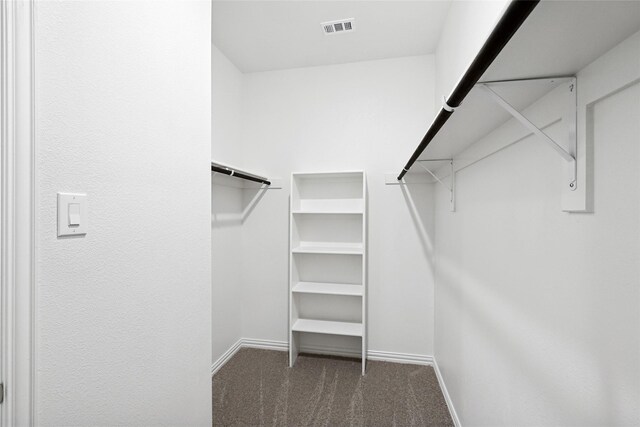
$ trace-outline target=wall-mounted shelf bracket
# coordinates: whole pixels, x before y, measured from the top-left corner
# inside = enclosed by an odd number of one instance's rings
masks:
[[[436,180],[436,182],[442,185],[449,191],[450,195],[450,211],[455,213],[455,173],[453,159],[428,159],[424,160],[418,160],[417,164]],[[430,169],[424,164],[431,162],[448,162],[450,166],[450,181],[449,185],[444,182]]]
[[[575,77],[561,77],[563,78],[535,79],[528,79],[504,81],[497,81],[478,84],[488,96],[494,102],[510,114],[524,126],[546,143],[566,161],[566,184],[571,192],[577,188],[577,164],[576,159],[577,139],[577,135],[576,131],[577,127],[577,89]],[[548,80],[552,83],[561,80],[565,89],[564,104],[562,120],[567,130],[565,143],[558,142],[533,123],[489,86],[496,84],[505,83],[511,84],[521,82],[527,82],[533,80]]]

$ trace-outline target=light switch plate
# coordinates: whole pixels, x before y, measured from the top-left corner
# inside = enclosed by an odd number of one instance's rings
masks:
[[[57,193],[58,223],[58,236],[83,235],[87,234],[87,215],[86,194],[68,193]]]

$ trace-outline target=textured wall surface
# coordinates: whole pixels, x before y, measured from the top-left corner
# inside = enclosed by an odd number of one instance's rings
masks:
[[[212,178],[211,198],[212,276],[212,362],[214,362],[241,338],[242,306],[241,301],[244,260],[242,249],[242,225],[243,199],[242,180],[218,174],[211,174]],[[213,159],[224,164],[243,165],[243,153],[240,135],[242,112],[242,96],[243,76],[237,68],[212,44],[212,133],[211,154]]]
[[[211,153],[214,160],[236,166],[244,164],[244,152],[241,138],[243,75],[214,44],[211,45],[212,75],[212,146]]]
[[[570,214],[561,211],[562,160],[533,135],[457,173],[456,178],[457,212],[447,212],[447,194],[439,189],[436,204],[436,357],[462,425],[520,426],[561,425],[569,426],[640,425],[640,263],[640,175],[639,171],[640,99],[640,32],[624,44],[635,43],[635,49],[624,49],[625,54],[603,57],[578,74],[578,99],[591,88],[603,87],[634,66],[636,83],[596,101],[589,119],[594,148],[594,177],[595,213]],[[546,97],[536,108],[549,109],[554,98]],[[563,126],[556,124],[546,130],[550,135],[560,134]],[[479,144],[500,136],[498,131],[482,139]]]
[[[211,350],[210,313],[211,244],[210,209],[210,6],[208,2],[107,1],[37,3],[36,68],[39,215],[38,226],[38,285],[37,408],[40,425],[211,425],[210,354]],[[58,191],[87,192],[89,230],[85,237],[56,238],[56,195]]]

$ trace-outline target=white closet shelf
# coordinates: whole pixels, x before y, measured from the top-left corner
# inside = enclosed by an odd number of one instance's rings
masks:
[[[550,77],[570,77],[636,31],[640,8],[636,2],[619,2],[614,6],[606,2],[541,1],[480,78],[481,82],[502,82],[526,80],[522,83],[513,85],[503,84],[499,89],[501,94],[517,111],[522,111],[558,86],[558,82],[551,82]],[[468,94],[446,123],[419,156],[417,160],[440,159],[453,159],[480,139],[511,119],[511,115],[491,102],[481,88],[476,86]],[[414,163],[412,170],[422,172]],[[567,20],[560,17],[572,17]],[[539,81],[531,77],[539,77]]]
[[[338,255],[342,254],[347,255],[362,255],[364,251],[362,246],[334,246],[312,245],[302,245],[292,249],[292,253],[305,254],[334,254]]]
[[[363,286],[359,285],[315,282],[297,282],[292,289],[292,292],[296,293],[319,294],[349,296],[363,296]]]
[[[312,180],[329,178],[334,180],[349,179],[358,178],[362,176],[363,172],[357,170],[353,171],[341,171],[307,172],[295,172],[292,174],[301,179],[307,179]]]
[[[302,332],[350,336],[357,336],[361,337],[363,334],[363,323],[328,321],[307,319],[306,319],[297,319],[291,329],[296,332]]]
[[[304,214],[313,215],[362,215],[364,212],[361,210],[333,209],[335,210],[328,209],[326,210],[298,210],[292,211],[292,214],[297,215],[306,215]]]

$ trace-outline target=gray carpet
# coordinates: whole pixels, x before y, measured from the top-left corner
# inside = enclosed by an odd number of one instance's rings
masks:
[[[300,355],[294,368],[288,368],[286,352],[251,349],[242,349],[213,377],[213,426],[449,426],[453,425],[433,368],[425,366],[368,361],[366,376],[361,376],[361,362],[350,359]]]

